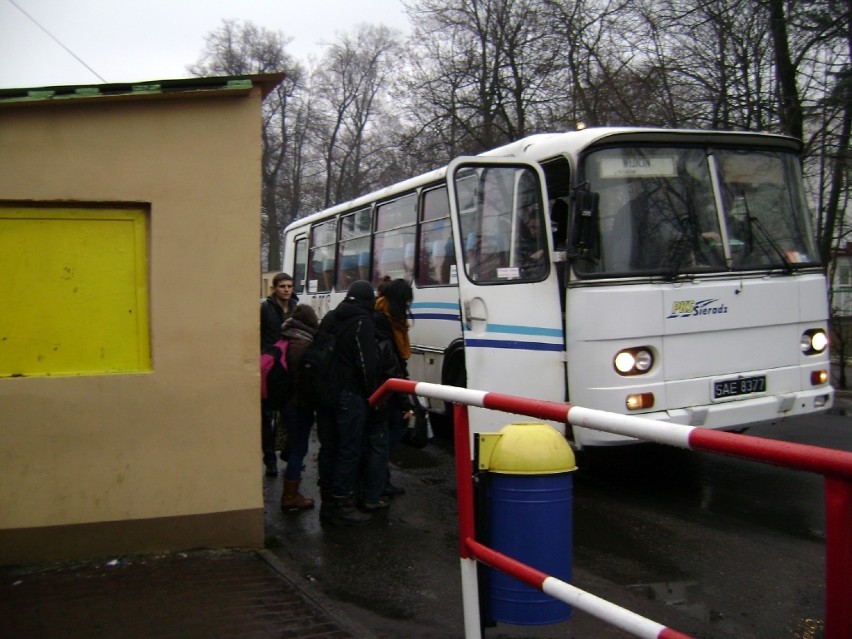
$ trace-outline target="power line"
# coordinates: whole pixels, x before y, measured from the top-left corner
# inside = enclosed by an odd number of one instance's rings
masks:
[[[30,20],[40,29],[51,38],[79,62],[88,70],[104,83],[108,82],[91,67],[44,27],[13,0],[7,0]]]

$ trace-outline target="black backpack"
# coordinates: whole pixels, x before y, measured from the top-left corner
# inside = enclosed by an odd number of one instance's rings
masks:
[[[294,375],[288,370],[286,357],[289,340],[283,339],[278,341],[267,351],[261,355],[261,369],[264,381],[262,385],[262,397],[267,407],[279,410],[283,409],[289,402],[295,392]]]
[[[339,325],[336,317],[332,317],[326,326],[321,326],[304,352],[299,364],[298,376],[301,400],[307,405],[314,408],[333,408],[336,402],[339,394],[339,386],[337,368],[337,337],[344,328],[358,319]]]

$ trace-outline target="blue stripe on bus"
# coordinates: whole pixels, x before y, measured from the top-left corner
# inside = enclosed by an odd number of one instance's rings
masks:
[[[413,313],[412,315],[415,320],[425,319],[442,320],[448,320],[456,322],[460,322],[460,318],[458,314],[450,314],[428,313]]]
[[[563,338],[563,331],[560,329],[553,329],[540,327],[511,325],[491,324],[487,324],[486,331],[492,333],[502,333],[528,335],[533,335],[547,337]]]
[[[465,346],[477,348],[490,348],[509,349],[539,351],[562,351],[564,347],[560,344],[552,344],[536,342],[530,342],[503,340],[477,339],[465,339]]]
[[[459,308],[458,303],[448,302],[416,302],[411,304],[413,319],[422,319],[460,321]],[[487,324],[486,329],[487,333],[497,333],[555,338],[561,341],[564,336],[561,328],[546,328],[542,327],[498,324]],[[445,314],[438,312],[422,312],[427,309],[431,311],[442,310],[451,310],[456,312],[450,314]]]
[[[451,302],[415,302],[410,305],[412,309],[420,308],[441,309],[458,310],[459,306],[458,302],[453,303]]]

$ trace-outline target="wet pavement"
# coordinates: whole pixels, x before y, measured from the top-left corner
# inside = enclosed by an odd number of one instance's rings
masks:
[[[453,524],[456,507],[452,456],[431,444],[424,450],[403,449],[397,459],[393,481],[406,489],[407,494],[394,499],[391,508],[375,513],[373,523],[359,527],[339,527],[319,522],[318,512],[282,513],[277,506],[282,480],[265,480],[265,490],[267,544],[271,551],[307,581],[311,587],[344,604],[349,613],[359,619],[380,637],[463,637],[461,591],[457,575],[459,571],[457,528]],[[315,482],[315,459],[318,443],[313,439],[303,481],[302,493],[318,498]]]
[[[821,477],[730,458],[650,445],[579,454],[574,486],[574,585],[693,637],[814,639],[821,636],[824,611],[824,497]],[[447,443],[438,441],[421,450],[403,448],[394,460],[394,481],[408,491],[367,526],[353,529],[323,526],[315,513],[283,514],[277,507],[280,479],[265,482],[268,542],[272,551],[305,580],[306,585],[341,603],[347,612],[382,638],[400,637],[443,639],[464,636],[458,547],[453,454]],[[751,435],[852,450],[852,424],[846,415],[852,405],[847,396],[831,414],[751,429]],[[576,610],[571,620],[545,626],[517,626],[499,623],[484,630],[485,639],[523,639],[529,637],[616,639],[632,636]],[[317,497],[313,473],[316,442],[312,443],[302,492]]]
[[[181,639],[236,638],[371,639],[373,634],[348,616],[335,603],[296,587],[289,570],[267,551],[231,550],[199,551],[163,555],[132,556],[100,561],[61,563],[24,568],[5,567],[0,570],[0,637],[11,639],[77,638],[82,639]]]
[[[422,450],[402,448],[394,459],[394,482],[407,490],[405,495],[398,497],[367,526],[341,528],[320,523],[316,512],[284,513],[277,508],[281,479],[265,481],[265,501],[267,505],[267,543],[271,551],[305,580],[305,586],[341,603],[348,614],[373,631],[379,639],[406,637],[413,639],[457,639],[464,636],[463,612],[455,494],[454,462],[448,443],[439,441]],[[575,585],[664,624],[676,622],[675,628],[698,637],[734,637],[722,634],[710,635],[701,632],[706,623],[671,605],[671,598],[659,599],[636,594],[599,575],[600,571],[574,565]],[[622,639],[633,636],[577,610],[569,621],[539,626],[520,626],[499,623],[485,628],[483,635],[487,639]],[[302,492],[316,497],[312,460],[308,460]],[[311,456],[315,455],[315,442],[311,443]]]

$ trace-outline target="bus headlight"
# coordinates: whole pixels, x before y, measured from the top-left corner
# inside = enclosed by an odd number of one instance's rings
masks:
[[[619,374],[627,376],[632,375],[642,374],[650,370],[653,365],[654,359],[650,349],[646,347],[625,349],[617,353],[613,362],[614,367]]]
[[[820,329],[811,329],[802,334],[801,343],[802,352],[806,355],[822,353],[828,347],[828,339],[824,330]]]

